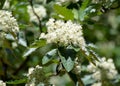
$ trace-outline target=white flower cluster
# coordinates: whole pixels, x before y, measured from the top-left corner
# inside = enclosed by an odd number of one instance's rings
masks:
[[[58,45],[66,46],[72,44],[76,46],[83,47],[85,47],[86,43],[85,45],[85,41],[82,35],[83,35],[82,29],[81,25],[77,24],[78,23],[73,23],[73,22],[69,20],[70,21],[65,22],[62,20],[56,20],[51,18],[46,24],[47,28],[47,32],[49,32],[45,35],[43,32],[40,37],[41,38],[45,38],[47,41],[47,43],[58,43]]]
[[[8,11],[2,10],[0,10],[0,31],[7,32],[5,33],[11,32],[15,33],[19,31],[19,28],[16,20],[13,16],[12,18],[12,13]]]
[[[74,3],[80,1],[78,0],[56,0],[60,3],[69,2],[73,2]]]
[[[48,78],[45,77],[45,74],[42,67],[38,65],[34,68],[32,67],[33,68],[29,68],[27,76],[28,76],[28,83],[24,86],[45,86],[42,84],[46,83],[44,84],[48,83]]]
[[[104,73],[106,73],[106,77],[109,79],[114,79],[115,78],[117,74],[117,69],[116,71],[115,66],[112,59],[108,59],[108,61],[104,56],[101,60],[101,62],[96,62],[96,66],[94,66],[91,62],[89,66],[88,64],[87,70],[88,68],[88,71],[93,73],[92,76],[95,80],[100,81],[102,77],[101,78],[102,71],[100,70],[104,70]]]
[[[46,15],[46,10],[44,6],[40,5],[34,5],[33,8],[35,12],[39,17],[41,20],[45,17],[46,17],[47,13]],[[29,5],[27,7],[28,10],[27,11],[30,17],[30,21],[32,21],[38,23],[39,23],[37,16],[33,13],[32,7]]]
[[[0,81],[0,86],[6,86],[6,83],[1,80]]]

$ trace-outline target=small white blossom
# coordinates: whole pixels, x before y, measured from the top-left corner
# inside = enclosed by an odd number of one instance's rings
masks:
[[[6,83],[1,80],[0,81],[0,86],[6,86]]]
[[[28,76],[33,73],[34,69],[32,66],[31,68],[29,68],[28,72]]]
[[[96,66],[91,63],[87,66],[87,70],[90,72],[95,72],[96,70]]]
[[[0,34],[0,39],[3,39],[6,35],[6,33],[2,32]]]
[[[99,81],[100,79],[101,81],[101,71],[97,71],[93,73],[92,78],[94,78],[94,79]]]
[[[16,20],[13,16],[12,18],[12,13],[8,11],[2,10],[0,10],[0,30],[7,33],[7,32],[11,32],[15,33],[19,31],[18,25]]]
[[[47,13],[46,15],[46,10],[44,6],[40,5],[34,5],[33,8],[35,12],[39,17],[40,19],[44,19],[42,18],[46,17]],[[30,21],[32,21],[38,23],[39,23],[37,16],[33,13],[32,7],[29,5],[27,7],[28,10],[27,10],[30,17]]]
[[[57,43],[59,45],[66,46],[72,44],[76,46],[83,47],[87,46],[86,45],[85,41],[83,37],[82,28],[80,24],[74,23],[73,22],[69,20],[70,21],[65,22],[62,20],[56,20],[51,18],[46,24],[47,28],[47,32],[49,32],[43,37],[43,34],[41,34],[40,38],[47,38],[46,39],[48,44],[49,43]]]
[[[12,48],[16,48],[18,46],[16,42],[12,42]]]
[[[40,38],[38,39],[43,39],[41,38],[45,39],[46,37],[45,38],[45,33],[41,33]]]
[[[81,69],[82,71],[81,65],[77,65],[74,69],[76,74],[77,74],[81,73]]]

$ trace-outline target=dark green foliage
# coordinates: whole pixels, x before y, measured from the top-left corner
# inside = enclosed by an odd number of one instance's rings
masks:
[[[47,63],[53,59],[53,58],[57,57],[57,49],[54,49],[50,51],[46,53],[46,54],[42,59],[42,63],[43,65]]]
[[[0,8],[1,10],[6,0],[1,0],[0,3]]]
[[[58,16],[60,15],[63,16],[64,21],[65,20],[73,20],[74,18],[74,14],[73,16],[72,10],[68,9],[65,7],[60,6],[56,4],[54,5],[54,9]]]
[[[13,84],[11,85],[16,84],[27,83],[27,78],[23,78],[25,79],[22,79],[11,81],[6,82],[6,84]]]

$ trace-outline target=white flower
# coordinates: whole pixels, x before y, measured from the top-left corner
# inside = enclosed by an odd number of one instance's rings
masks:
[[[118,73],[114,68],[113,70],[109,70],[108,74],[107,72],[107,77],[110,79],[114,79],[115,77]]]
[[[101,57],[101,62],[97,62],[96,60],[96,66],[94,66],[91,62],[90,65],[87,66],[88,71],[93,73],[92,76],[94,79],[99,81],[100,79],[101,81],[101,69],[103,69],[106,73],[107,78],[110,79],[114,79],[118,73],[116,69],[115,70],[115,66],[112,59],[110,58],[111,59],[106,59],[104,56],[102,59]]]
[[[91,63],[87,66],[87,70],[90,72],[95,72],[96,70],[96,66],[95,66]]]
[[[113,60],[111,59],[106,60],[105,58],[102,58],[102,62],[101,60],[102,64],[98,65],[101,67],[105,69],[110,69],[111,67],[112,70],[115,69],[115,65],[113,64]]]
[[[43,39],[41,38],[45,39],[46,37],[45,38],[45,33],[41,33],[40,38],[38,39]]]
[[[27,82],[26,86],[39,86],[40,83],[44,83],[47,84],[48,82],[48,78],[45,77],[45,74],[42,67],[38,65],[34,68],[33,67],[29,68],[27,76],[28,78],[28,84]]]
[[[42,18],[46,17],[47,13],[46,15],[46,10],[44,6],[40,5],[34,5],[33,8],[35,12],[39,17],[40,19],[44,19]],[[35,14],[34,14],[31,6],[29,4],[27,7],[28,10],[27,10],[30,17],[30,21],[32,21],[38,23],[39,23],[38,19]]]
[[[28,72],[28,76],[33,73],[34,69],[32,66],[31,68],[29,68]]]
[[[0,81],[0,86],[6,86],[6,83],[1,80]]]
[[[95,71],[97,72],[93,73],[92,77],[96,80],[99,80],[97,81],[101,80],[101,72],[99,71]]]
[[[19,31],[18,25],[16,20],[13,16],[12,18],[12,13],[8,11],[2,10],[0,10],[0,30],[4,32],[11,32],[15,33]]]
[[[75,66],[74,70],[76,74],[80,74],[81,72],[81,68],[82,70],[81,65],[76,65],[78,66]]]
[[[96,83],[95,83],[90,86],[102,86],[102,83],[100,82]]]
[[[18,46],[16,42],[12,42],[12,48],[16,48]]]
[[[58,45],[66,46],[72,44],[76,46],[83,47],[85,47],[86,46],[85,41],[82,35],[83,35],[82,30],[82,28],[80,24],[74,23],[73,22],[69,20],[70,21],[65,22],[62,20],[56,20],[55,22],[55,19],[49,19],[49,20],[46,24],[47,28],[47,32],[49,32],[43,37],[43,34],[41,34],[40,38],[47,38],[46,39],[48,44],[49,43],[58,43]]]
[[[2,39],[6,36],[6,33],[2,32],[0,34],[0,39]],[[1,40],[1,41],[2,41],[3,40]]]

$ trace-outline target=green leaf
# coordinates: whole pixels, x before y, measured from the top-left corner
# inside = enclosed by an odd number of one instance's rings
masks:
[[[42,39],[38,40],[36,40],[31,46],[30,44],[30,48],[37,48],[42,47],[46,45],[46,40]]]
[[[79,13],[79,17],[81,21],[83,21],[85,17],[87,14],[86,15],[86,10],[85,10],[89,4],[90,4],[91,0],[84,0],[81,7],[80,8]]]
[[[0,0],[0,8],[1,10],[6,0]]]
[[[73,10],[68,9],[65,7],[63,7],[59,5],[55,4],[54,7],[55,12],[59,15],[61,15],[65,18],[62,19],[69,20],[73,20],[74,19],[74,15],[72,11]]]
[[[79,52],[80,50],[80,48],[78,47],[73,46],[69,46],[68,45],[69,49],[73,49],[75,52]]]
[[[26,51],[25,52],[23,55],[23,57],[27,57],[28,56],[38,48],[30,48]]]
[[[23,45],[21,46],[27,47],[27,41],[26,43],[25,33],[23,32],[19,32],[18,39],[19,37],[18,42],[18,44]]]
[[[14,14],[15,17],[16,15],[17,20],[22,23],[28,25],[29,20],[29,18],[30,20],[29,15],[27,11],[27,7],[28,3],[26,3],[26,1],[21,0],[23,1],[15,0],[11,0],[11,2],[10,2],[12,6],[12,8],[14,8],[13,14]]]
[[[23,57],[25,57],[29,55],[35,51],[37,49],[46,45],[46,40],[41,39],[36,41],[31,45],[30,46],[25,52],[23,55]]]
[[[25,79],[22,79],[11,81],[6,82],[6,84],[19,84],[26,83],[27,82],[27,78],[23,78]]]
[[[15,40],[15,39],[12,34],[6,34],[6,39],[13,41]]]
[[[57,49],[54,49],[52,50],[47,53],[46,54],[43,58],[42,60],[42,64],[45,64],[52,60],[54,57],[54,55],[55,57],[57,53]]]
[[[79,19],[78,14],[79,13],[77,9],[73,9],[72,12],[74,13],[74,17],[75,19]]]
[[[72,61],[71,57],[68,57],[67,61],[66,58],[60,55],[61,61],[63,65],[67,71],[68,72],[69,72],[73,69],[74,65],[74,61]]]
[[[18,43],[19,44],[25,47],[27,47],[27,43],[25,39],[21,38],[19,38]]]

